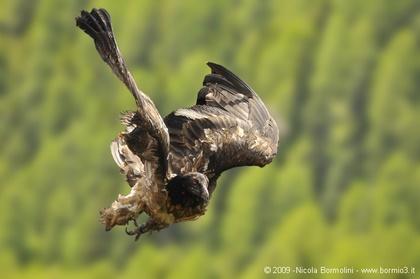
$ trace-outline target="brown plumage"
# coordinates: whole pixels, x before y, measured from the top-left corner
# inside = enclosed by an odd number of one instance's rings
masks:
[[[262,167],[271,162],[277,151],[279,136],[277,125],[256,93],[244,82],[224,67],[213,63],[207,63],[213,73],[206,75],[195,106],[179,109],[162,118],[150,98],[138,88],[118,48],[113,32],[109,14],[105,9],[94,9],[90,12],[82,11],[81,16],[76,18],[76,25],[93,38],[97,50],[102,58],[133,95],[137,105],[136,111],[129,111],[120,120],[126,127],[111,144],[111,152],[115,161],[120,168],[131,188],[131,192],[125,196],[119,195],[118,199],[109,207],[101,210],[101,220],[109,231],[114,225],[126,225],[131,219],[137,228],[126,233],[136,236],[136,241],[141,234],[166,228],[172,223],[196,219],[205,213],[207,205],[216,186],[216,182],[222,171],[239,166],[258,166]],[[136,219],[143,211],[150,217],[144,224],[138,225]]]

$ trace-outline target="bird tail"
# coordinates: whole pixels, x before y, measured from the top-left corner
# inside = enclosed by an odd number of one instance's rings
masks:
[[[145,95],[137,86],[128,68],[115,40],[114,34],[109,13],[104,9],[97,9],[93,8],[91,12],[81,11],[81,15],[76,18],[76,26],[80,28],[94,40],[95,46],[102,59],[109,65],[115,75],[123,82],[133,95],[138,103],[141,107],[143,103],[143,95]]]

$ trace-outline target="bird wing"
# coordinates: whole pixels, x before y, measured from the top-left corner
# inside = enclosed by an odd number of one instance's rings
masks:
[[[137,110],[133,112],[127,112],[121,122],[128,127],[111,143],[111,152],[115,161],[121,169],[131,187],[131,193],[126,196],[120,196],[110,207],[103,210],[101,219],[109,230],[116,224],[125,224],[131,219],[135,219],[144,210],[152,217],[159,219],[155,215],[163,210],[167,195],[165,191],[166,179],[172,176],[166,164],[169,151],[169,136],[167,128],[163,120],[151,99],[138,88],[121,54],[114,37],[110,16],[105,9],[92,9],[91,13],[82,10],[81,16],[76,18],[76,25],[93,38],[97,50],[101,57],[110,67],[115,75],[125,84],[136,100]]]
[[[186,173],[192,171],[205,173],[210,180],[209,193],[214,190],[218,176],[224,171],[233,167],[257,165],[261,167],[271,162],[277,151],[279,133],[277,125],[268,112],[264,104],[255,92],[245,83],[230,71],[219,65],[212,63],[207,63],[213,72],[206,76],[201,89],[198,94],[196,105],[188,108],[179,109],[166,116],[164,120],[169,131],[170,139],[169,167],[173,173]]]

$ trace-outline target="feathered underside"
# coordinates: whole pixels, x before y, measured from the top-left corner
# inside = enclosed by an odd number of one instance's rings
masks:
[[[262,167],[271,162],[277,151],[279,136],[277,125],[256,93],[243,81],[227,69],[214,63],[207,63],[212,72],[205,77],[202,87],[198,94],[195,106],[179,109],[162,118],[150,98],[138,88],[119,50],[114,37],[109,14],[103,9],[93,9],[90,13],[82,11],[81,16],[76,18],[76,25],[93,38],[99,54],[121,81],[125,84],[136,100],[137,110],[126,112],[121,121],[126,127],[111,144],[111,153],[132,191],[126,196],[120,195],[111,206],[101,211],[101,219],[108,230],[117,225],[125,225],[132,219],[137,228],[127,233],[138,236],[146,232],[157,231],[167,227],[172,223],[195,219],[204,214],[210,197],[215,189],[217,179],[223,171],[240,166],[258,166]],[[150,218],[143,224],[138,226],[135,220],[144,211]]]

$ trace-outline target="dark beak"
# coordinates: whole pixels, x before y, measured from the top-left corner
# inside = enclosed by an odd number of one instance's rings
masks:
[[[206,202],[210,201],[209,200],[209,193],[206,187],[203,187],[199,188],[191,188],[189,189],[191,193],[199,197]]]
[[[204,188],[203,192],[202,190],[201,193],[200,197],[206,202],[210,201],[209,200],[209,193],[207,189],[208,188]]]

